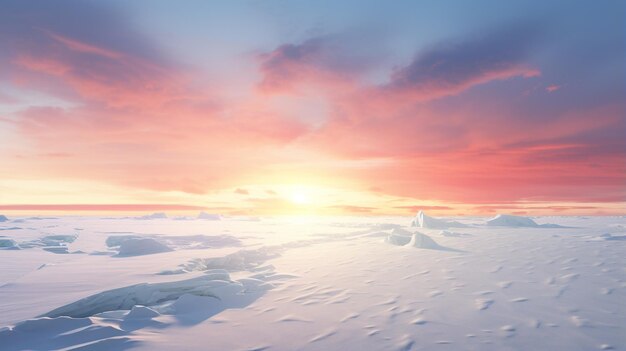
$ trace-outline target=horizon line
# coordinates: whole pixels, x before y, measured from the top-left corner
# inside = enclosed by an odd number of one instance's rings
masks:
[[[345,215],[376,216],[413,216],[417,211],[407,212],[403,214],[393,211],[389,212],[382,209],[380,213],[370,211],[366,212],[360,211],[337,213],[317,213],[313,210],[289,211],[272,211],[251,209],[247,211],[230,207],[217,207],[180,204],[154,204],[136,203],[134,204],[0,204],[0,211],[13,212],[27,212],[31,213],[35,211],[50,212],[128,212],[153,212],[174,211],[178,212],[191,211],[207,211],[220,214],[234,216],[247,216],[251,215],[258,216],[293,215],[341,216]],[[506,205],[499,209],[495,207],[487,211],[478,211],[470,213],[461,209],[456,213],[439,214],[438,216],[464,216],[468,217],[475,216],[491,216],[497,214],[509,214],[527,216],[625,216],[626,212],[615,209],[602,209],[595,206],[588,209],[596,209],[596,212],[582,213],[569,213],[555,209],[551,211],[547,208],[545,213],[529,213],[523,210],[534,212],[536,208],[517,208],[513,211],[507,211]],[[442,211],[435,209],[430,209],[430,213]],[[450,212],[451,208],[444,212]]]

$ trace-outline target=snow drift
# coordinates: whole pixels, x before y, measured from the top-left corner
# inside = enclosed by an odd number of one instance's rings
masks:
[[[5,222],[9,220],[5,215],[0,215],[0,222]]]
[[[415,218],[412,220],[411,225],[413,227],[417,227],[435,229],[445,229],[451,227],[468,227],[464,224],[456,221],[450,221],[436,218],[426,215],[423,211],[419,211]]]
[[[122,310],[131,310],[138,305],[149,307],[160,305],[163,311],[180,312],[180,306],[173,304],[173,308],[163,303],[175,301],[185,295],[211,297],[216,305],[227,304],[236,306],[247,292],[248,285],[256,292],[269,289],[273,285],[266,283],[252,284],[246,280],[238,281],[222,280],[223,276],[207,274],[202,276],[186,280],[161,283],[143,283],[106,291],[90,296],[53,310],[41,316],[52,318],[64,316],[76,318],[88,317],[104,312]],[[153,315],[150,311],[134,311],[135,316]],[[189,307],[183,300],[180,304]],[[153,310],[158,311],[159,307],[154,307]],[[201,307],[195,304],[195,308]],[[192,299],[197,303],[197,299]]]
[[[56,309],[36,318],[23,321],[13,326],[0,328],[0,344],[3,350],[76,350],[80,349],[99,350],[124,350],[143,341],[135,334],[144,328],[161,328],[170,324],[173,319],[164,316],[174,316],[178,325],[190,325],[199,323],[229,308],[244,308],[274,286],[258,279],[248,278],[232,281],[229,276],[219,272],[187,280],[152,284],[144,283],[102,292]]]

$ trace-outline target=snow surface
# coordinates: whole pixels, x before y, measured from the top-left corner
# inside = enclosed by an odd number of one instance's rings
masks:
[[[42,217],[14,218],[0,225],[0,350],[486,350],[626,350],[626,217],[534,217],[532,227],[524,219],[493,226],[480,218],[435,219],[447,223],[460,223],[462,232],[410,226],[411,217],[223,218],[218,221],[159,217],[149,218]],[[168,250],[144,255],[155,248]]]

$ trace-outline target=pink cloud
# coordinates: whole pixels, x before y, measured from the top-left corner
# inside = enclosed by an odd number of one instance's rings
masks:
[[[141,55],[47,30],[36,44],[20,46],[12,59],[14,79],[21,79],[28,88],[54,92],[74,103],[71,107],[36,106],[25,109],[14,116],[18,131],[33,144],[33,154],[45,155],[36,170],[47,177],[90,179],[136,188],[201,194],[217,188],[238,187],[242,181],[264,176],[286,177],[304,174],[368,185],[375,184],[378,193],[423,199],[473,203],[522,200],[623,201],[623,143],[610,131],[617,131],[624,112],[622,106],[604,106],[537,116],[511,105],[511,100],[523,100],[526,80],[540,79],[540,69],[527,62],[525,50],[519,49],[525,42],[508,41],[500,37],[432,48],[416,55],[409,63],[391,72],[387,83],[365,84],[360,71],[348,69],[323,40],[283,45],[256,58],[262,78],[255,91],[245,92],[235,101],[225,99],[215,84],[198,84],[191,69],[161,60],[150,60]],[[272,100],[277,95],[290,97],[312,95],[322,98],[329,108],[315,122],[301,120],[305,107],[289,109]],[[475,91],[503,83],[512,90],[500,101]],[[319,166],[297,169],[305,154],[323,158]],[[248,200],[266,207],[289,207],[284,199]],[[371,212],[377,209],[356,205],[336,206],[344,212]],[[343,162],[372,161],[365,167],[336,167]],[[29,173],[28,166],[15,172]],[[281,174],[282,169],[292,170],[292,174]]]
[[[79,52],[93,54],[113,59],[120,59],[126,56],[122,53],[102,48],[72,39],[52,32],[47,30],[43,30],[48,36],[57,41],[68,49]]]
[[[184,98],[189,98],[192,92],[185,89],[186,77],[180,72],[156,65],[139,58],[128,56],[113,56],[104,49],[97,48],[80,42],[67,39],[61,42],[54,38],[54,42],[62,43],[62,45],[51,45],[48,52],[43,55],[38,52],[23,51],[17,54],[13,61],[14,65],[24,71],[26,77],[30,74],[36,74],[56,79],[58,84],[70,89],[82,98],[96,101],[115,108],[141,109],[145,110],[150,109],[157,110]],[[14,73],[16,79],[20,79],[20,71]],[[82,50],[76,51],[76,45],[81,45]]]
[[[419,101],[430,100],[448,96],[456,95],[474,86],[494,81],[510,79],[515,77],[528,78],[540,77],[541,73],[539,70],[521,65],[513,65],[510,67],[493,67],[491,71],[479,71],[473,76],[456,81],[437,80],[418,82],[413,84],[405,82],[407,79],[402,71],[396,72],[393,77],[394,85],[391,85],[398,93]]]
[[[425,205],[423,206],[394,206],[394,208],[404,210],[408,213],[413,214],[421,210],[426,211],[446,211],[453,210],[453,208],[449,206],[429,206]]]
[[[551,93],[560,89],[561,89],[561,87],[560,85],[556,85],[552,84],[554,85],[550,85],[545,88],[547,92]]]
[[[70,177],[94,179],[133,187],[156,190],[177,190],[192,193],[205,193],[217,187],[226,187],[237,185],[237,180],[249,173],[258,172],[274,163],[277,148],[290,143],[308,129],[301,122],[278,115],[271,108],[258,103],[247,106],[240,105],[234,108],[222,110],[211,107],[198,111],[183,104],[177,111],[181,114],[172,119],[170,112],[150,111],[133,112],[90,105],[69,108],[49,107],[33,107],[21,112],[16,122],[19,131],[34,142],[35,147],[56,154],[72,154],[71,158],[47,158],[51,161],[39,163],[50,177]]]
[[[369,214],[374,212],[378,209],[374,207],[363,206],[349,205],[336,205],[334,206],[329,206],[329,208],[333,209],[337,209],[347,213],[365,214]]]
[[[0,104],[15,104],[20,102],[20,100],[10,95],[0,92]]]
[[[126,212],[129,211],[179,211],[204,210],[206,207],[190,205],[168,204],[16,204],[14,205],[0,205],[0,210],[9,211],[51,211],[55,212],[64,211],[93,211],[97,212],[114,211]]]

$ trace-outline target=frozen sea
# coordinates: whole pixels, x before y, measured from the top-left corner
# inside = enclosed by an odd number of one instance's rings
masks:
[[[488,218],[460,217],[446,219],[399,217],[170,217],[159,215],[123,218],[79,217],[11,217],[0,223],[0,350],[467,350],[626,350],[626,217],[565,217],[501,218],[488,224]]]

